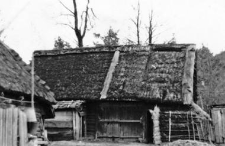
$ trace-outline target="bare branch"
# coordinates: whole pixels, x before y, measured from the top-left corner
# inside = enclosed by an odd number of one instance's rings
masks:
[[[89,13],[88,15],[89,7],[89,0],[87,0],[86,10],[85,14],[86,12],[85,19],[84,24],[85,22],[84,27],[84,28],[82,36],[83,38],[85,36],[87,28],[88,17]]]
[[[59,0],[58,0],[63,7],[68,10],[68,11],[74,15],[73,11],[71,10],[67,7]]]
[[[72,14],[59,14],[62,16],[70,16],[74,17],[74,15]]]
[[[94,17],[97,18],[92,8],[90,9]]]
[[[64,23],[60,23],[61,25],[65,25],[69,27],[73,30],[74,30],[76,29],[71,26],[71,25]]]

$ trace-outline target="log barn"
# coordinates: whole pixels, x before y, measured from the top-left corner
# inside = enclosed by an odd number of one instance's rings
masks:
[[[105,46],[89,48],[80,48],[60,50],[42,50],[34,52],[34,57],[35,71],[40,77],[46,81],[55,94],[55,98],[59,101],[83,100],[84,113],[83,123],[81,127],[82,133],[81,139],[119,141],[154,142],[154,126],[155,128],[153,117],[150,111],[154,111],[155,105],[160,109],[159,124],[160,139],[165,142],[180,139],[194,139],[198,133],[196,125],[192,124],[197,118],[191,111],[191,105],[196,101],[196,74],[195,65],[196,60],[195,53],[195,45],[191,44],[157,44],[159,45],[141,46]],[[68,131],[56,136],[61,137],[65,134],[70,136],[73,140],[73,132]],[[53,128],[52,130],[58,131]]]
[[[44,124],[44,120],[50,118],[54,118],[54,111],[52,105],[57,102],[54,98],[54,93],[50,91],[50,88],[46,85],[44,81],[40,79],[37,75],[33,76],[35,77],[34,99],[34,103],[35,109],[36,116],[37,124],[36,122],[37,130],[35,133],[31,133],[32,132],[28,125],[28,129],[26,130],[28,124],[24,121],[30,120],[26,118],[27,113],[31,107],[31,75],[30,70],[31,72],[31,67],[24,62],[22,60],[18,54],[13,50],[7,46],[7,45],[0,41],[0,102],[0,139],[0,145],[15,145],[15,140],[14,144],[10,143],[7,143],[7,139],[9,140],[13,140],[13,136],[17,141],[17,135],[13,135],[17,132],[16,128],[18,125],[14,122],[18,120],[20,114],[25,118],[20,118],[25,124],[23,128],[18,131],[23,132],[24,139],[26,142],[28,132],[39,137],[43,137],[45,129]],[[10,128],[14,128],[14,132],[10,130]],[[5,130],[1,127],[8,127]],[[35,116],[30,115],[34,118]],[[24,145],[25,143],[20,144]]]

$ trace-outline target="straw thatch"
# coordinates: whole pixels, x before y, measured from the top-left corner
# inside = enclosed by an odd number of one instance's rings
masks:
[[[81,100],[77,100],[75,101],[61,101],[57,102],[57,104],[52,106],[54,107],[52,108],[57,109],[76,109],[76,111],[82,111],[83,107],[83,104],[86,102]]]
[[[175,45],[160,45],[144,46],[123,46],[109,47],[83,48],[62,50],[34,51],[35,61],[35,70],[40,77],[43,78],[54,91],[58,100],[76,100],[78,99],[99,100],[102,92],[104,96],[103,100],[146,100],[158,102],[170,102],[183,103],[183,96],[185,96],[187,91],[188,97],[192,98],[194,90],[189,91],[188,89],[193,88],[193,75],[188,72],[188,76],[184,76],[185,71],[193,70],[193,66],[186,66],[187,62],[194,64],[195,61],[193,56],[190,60],[187,56],[190,52],[194,53],[194,45],[189,45],[177,44]],[[114,66],[115,51],[119,51],[119,56],[118,61]],[[187,82],[192,81],[190,84]]]
[[[0,41],[0,88],[0,92],[7,94],[16,94],[21,96],[30,97],[31,93],[31,75],[30,71],[31,69],[27,64],[23,62],[19,55],[14,50],[10,49],[7,45]],[[42,80],[37,76],[35,76],[35,96],[39,99],[48,103],[54,103],[55,101],[53,92],[52,92],[48,89],[51,89],[46,85],[44,81]]]

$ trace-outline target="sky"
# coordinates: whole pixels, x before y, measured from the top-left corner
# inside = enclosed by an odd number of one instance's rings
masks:
[[[162,43],[170,41],[174,36],[177,43],[195,43],[198,49],[203,45],[207,47],[215,54],[217,54],[225,50],[225,0],[139,0],[140,4],[141,30],[141,40],[144,45],[147,35],[146,27],[148,23],[148,17],[152,9],[153,11],[153,24],[157,25],[155,34],[154,43]],[[75,34],[69,27],[62,24],[68,24],[73,22],[70,16],[66,15],[69,12],[62,6],[58,0],[0,0],[0,31],[4,29],[0,39],[13,49],[18,52],[24,61],[28,63],[34,50],[51,50],[54,46],[54,40],[59,36],[64,40],[70,43],[72,47],[76,47]],[[96,17],[92,19],[93,28],[87,31],[84,41],[84,46],[93,46],[93,42],[100,41],[94,37],[93,33],[100,33],[101,35],[105,35],[111,26],[116,31],[118,31],[118,36],[120,39],[120,44],[122,45],[129,39],[136,41],[135,27],[131,20],[136,18],[137,13],[134,9],[138,5],[138,0],[90,0],[90,8],[92,8],[96,16]],[[79,13],[84,10],[86,2],[85,0],[77,0]],[[73,9],[72,0],[61,0],[68,8]]]

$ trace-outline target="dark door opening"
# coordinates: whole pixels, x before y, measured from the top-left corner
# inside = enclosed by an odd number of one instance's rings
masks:
[[[153,122],[151,113],[150,113],[148,109],[147,113],[146,124],[146,139],[147,143],[153,143]]]

